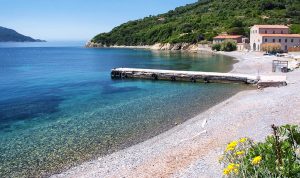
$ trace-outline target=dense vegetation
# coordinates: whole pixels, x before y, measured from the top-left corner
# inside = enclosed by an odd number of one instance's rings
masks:
[[[297,125],[288,125],[277,127],[273,125],[272,127],[273,131],[273,135],[267,137],[264,142],[256,143],[248,138],[242,138],[239,140],[233,141],[227,145],[226,149],[219,161],[224,167],[223,171],[224,177],[239,178],[251,177],[268,178],[274,177],[279,178],[300,178],[300,127]]]
[[[235,51],[237,48],[237,43],[235,41],[231,40],[226,40],[221,43],[217,43],[212,45],[212,50],[219,51],[228,51],[226,52]]]
[[[198,2],[171,10],[167,13],[155,16],[150,16],[143,19],[127,22],[115,28],[110,33],[103,33],[96,36],[92,39],[92,42],[100,43],[106,45],[150,45],[158,42],[167,43],[176,43],[181,42],[196,43],[203,40],[211,41],[214,36],[222,32],[227,32],[230,34],[237,34],[249,36],[249,27],[255,24],[285,24],[292,25],[292,32],[296,33],[300,33],[300,0],[213,0],[199,0]]]
[[[42,40],[36,39],[30,38],[32,37],[25,36],[21,34],[20,34],[14,30],[6,28],[0,26],[0,42],[42,42]]]

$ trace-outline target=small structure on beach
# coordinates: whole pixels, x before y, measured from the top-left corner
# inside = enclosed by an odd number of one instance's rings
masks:
[[[251,50],[254,51],[262,51],[262,45],[265,44],[280,44],[282,50],[286,52],[288,52],[290,48],[292,50],[296,50],[300,45],[300,34],[290,34],[289,29],[289,27],[284,25],[255,25],[251,28],[250,33],[250,42]]]
[[[243,42],[243,38],[245,38],[241,35],[233,35],[221,34],[213,38],[213,44],[221,43],[225,41],[226,40],[231,40],[236,42],[237,43],[241,43]]]
[[[249,40],[248,38],[241,35],[231,35],[225,34],[221,34],[213,38],[213,44],[223,43],[223,42],[227,40],[231,40],[237,43],[237,49],[238,51],[242,51],[249,50],[250,49]]]

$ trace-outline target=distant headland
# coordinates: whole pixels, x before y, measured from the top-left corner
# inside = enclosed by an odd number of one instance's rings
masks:
[[[46,42],[45,40],[35,39],[31,37],[23,35],[19,33],[14,30],[8,28],[2,27],[0,25],[0,42]]]

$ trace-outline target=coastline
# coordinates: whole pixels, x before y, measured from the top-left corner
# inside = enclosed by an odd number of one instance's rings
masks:
[[[155,137],[133,146],[98,159],[84,163],[76,167],[70,169],[60,174],[54,175],[51,177],[221,177],[221,169],[218,164],[218,156],[222,151],[225,144],[234,139],[245,136],[250,137],[257,141],[261,140],[270,133],[269,125],[273,124],[280,125],[288,123],[294,123],[299,124],[299,120],[300,112],[295,109],[300,107],[300,97],[296,95],[300,92],[299,82],[298,78],[300,71],[297,70],[287,74],[289,82],[288,87],[274,88],[269,88],[262,90],[243,91],[237,94],[189,120]],[[258,72],[271,74],[271,70],[270,63],[274,57],[266,57],[259,53],[246,53],[236,52],[226,53],[222,52],[217,54],[228,55],[235,58],[240,62],[235,63],[231,72],[240,72],[254,74]]]

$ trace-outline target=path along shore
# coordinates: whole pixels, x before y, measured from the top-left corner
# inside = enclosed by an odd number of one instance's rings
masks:
[[[267,135],[271,134],[270,125],[296,124],[300,124],[300,68],[294,71],[286,74],[280,74],[287,76],[288,86],[277,88],[268,88],[261,90],[256,90],[244,91],[239,93],[180,125],[177,126],[170,130],[144,142],[114,153],[96,160],[87,162],[60,174],[51,176],[56,178],[61,177],[120,177],[132,178],[141,177],[184,177],[188,178],[195,177],[222,177],[221,167],[218,162],[218,158],[228,142],[243,137],[249,137],[257,141],[263,140]],[[272,75],[271,67],[272,61],[278,57],[263,56],[262,53],[244,52],[220,53],[234,57],[240,61],[235,64],[232,73],[258,74],[256,73]]]

